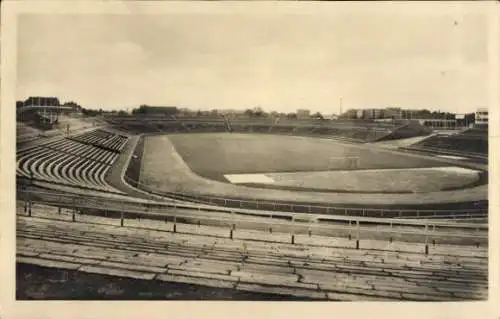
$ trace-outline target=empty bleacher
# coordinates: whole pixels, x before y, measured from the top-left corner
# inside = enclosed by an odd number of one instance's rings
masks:
[[[342,237],[331,237],[296,235],[296,244],[290,244],[288,234],[238,229],[234,233],[234,238],[228,238],[229,230],[219,227],[178,224],[174,233],[174,223],[132,219],[127,220],[124,227],[119,227],[119,220],[112,221],[108,218],[81,215],[77,217],[78,222],[71,222],[71,215],[64,212],[59,213],[49,207],[37,207],[33,217],[17,216],[17,262],[125,277],[194,284],[215,287],[224,287],[245,291],[268,292],[318,299],[341,300],[387,300],[440,301],[485,300],[488,296],[488,255],[487,247],[439,244],[430,247],[429,256],[422,253],[422,244],[371,240],[364,241],[359,249],[355,249],[355,241]]]
[[[409,149],[420,150],[424,150],[434,152],[454,154],[474,157],[477,156],[488,156],[488,136],[486,131],[482,130],[473,130],[475,129],[462,132],[458,134],[450,135],[434,135],[416,144],[410,146]]]
[[[54,140],[44,144],[40,144],[23,149],[17,150],[17,176],[37,180],[65,185],[102,191],[115,191],[105,180],[105,176],[118,157],[128,138],[101,130],[96,130],[73,137]]]
[[[71,139],[82,143],[104,148],[116,152],[120,152],[124,146],[128,138],[125,136],[112,133],[104,130],[99,129],[97,130],[75,136],[70,138]]]
[[[373,142],[385,137],[403,124],[398,126],[392,123],[382,123],[362,121],[348,121],[306,120],[296,120],[282,119],[278,121],[270,118],[243,118],[211,117],[181,117],[177,118],[139,117],[106,118],[107,122],[116,129],[134,134],[149,133],[184,133],[191,132],[196,133],[225,132],[283,134],[313,136],[318,136],[358,143]],[[417,134],[412,130],[409,134]]]
[[[212,122],[198,121],[189,120],[185,121],[181,122],[188,128],[188,131],[199,132],[201,133],[206,132],[208,133],[213,132],[224,132],[228,130],[228,128],[227,124],[224,120],[210,121]]]

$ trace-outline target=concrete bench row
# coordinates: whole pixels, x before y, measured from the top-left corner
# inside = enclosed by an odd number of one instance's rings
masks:
[[[80,141],[86,143],[104,147],[115,151],[120,152],[123,148],[128,139],[126,136],[124,136],[105,131],[105,130],[98,129],[98,130],[93,131],[72,137],[73,140]]]
[[[331,248],[224,238],[104,225],[66,222],[36,218],[18,217],[18,261],[64,267],[66,262],[77,270],[129,277],[161,280],[215,286],[227,286],[238,290],[253,289],[260,292],[273,291],[278,294],[308,295],[327,300],[329,293],[334,300],[345,298],[347,300],[369,300],[373,298],[383,300],[445,300],[484,299],[487,293],[487,263],[475,268],[479,263],[456,260],[443,263],[442,257],[418,255],[407,253],[366,249]]]
[[[235,229],[231,225],[211,226],[195,224],[177,224],[177,233],[226,238],[230,235],[230,229],[234,230],[233,239],[273,243],[275,245],[285,244],[285,247],[316,246],[331,249],[335,248],[336,252],[334,256],[329,257],[328,260],[335,260],[344,258],[342,249],[354,249],[357,241],[346,236],[333,234],[329,236],[321,235],[295,234],[295,242],[297,246],[287,246],[290,242],[290,232],[269,232],[265,229]],[[421,262],[423,251],[423,242],[404,242],[396,240],[381,239],[376,236],[366,236],[360,241],[362,250],[349,252],[351,256],[360,256],[359,263],[385,262],[379,258],[381,250],[385,256],[381,259],[388,260],[410,267],[414,263],[420,268],[424,267]],[[163,220],[150,220],[131,217],[126,219],[123,224],[119,219],[96,215],[87,215],[83,213],[72,216],[72,212],[64,209],[60,212],[50,206],[37,204],[31,215],[37,217],[47,218],[64,221],[75,221],[79,223],[85,223],[109,225],[124,225],[124,230],[137,228],[163,232],[172,232],[174,227],[172,218],[168,223]],[[451,267],[460,260],[469,267],[476,269],[483,267],[487,264],[487,251],[484,246],[478,247],[470,245],[437,243],[430,246],[426,263],[446,264]],[[23,208],[24,204],[20,202],[19,215],[27,215]],[[401,254],[406,257],[400,259],[392,257]],[[295,256],[299,252],[293,252]]]
[[[475,140],[473,139],[461,137],[460,135],[446,137],[442,136],[434,136],[427,139],[413,146],[414,147],[419,147],[424,148],[428,147],[454,151],[455,152],[474,153],[487,154],[488,150],[488,140],[478,139]]]
[[[29,178],[33,178],[49,182],[66,184],[67,185],[108,191],[113,189],[105,180],[105,176],[113,164],[119,156],[119,153],[67,139],[60,139],[54,141],[17,152],[17,167],[16,172],[18,176]]]
[[[356,142],[367,140],[372,137],[374,133],[362,131],[344,131],[331,127],[311,127],[291,126],[269,125],[248,125],[232,124],[231,127],[233,132],[269,133],[284,134],[300,135],[319,136],[323,136],[343,141]]]
[[[325,136],[342,140],[353,141],[362,141],[374,139],[388,133],[388,129],[384,130],[376,130],[357,127],[345,127],[345,128],[321,126],[309,126],[281,125],[249,122],[249,123],[234,121],[229,121],[229,123],[219,122],[194,123],[189,121],[175,120],[151,121],[144,123],[140,120],[134,121],[110,121],[111,124],[124,131],[148,133],[149,132],[181,133],[186,132],[222,132],[226,131],[239,132],[269,133],[288,134],[299,134]]]

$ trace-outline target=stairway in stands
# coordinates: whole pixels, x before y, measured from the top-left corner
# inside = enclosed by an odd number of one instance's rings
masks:
[[[224,121],[227,132],[231,132],[233,131],[229,118],[225,115],[224,116]]]

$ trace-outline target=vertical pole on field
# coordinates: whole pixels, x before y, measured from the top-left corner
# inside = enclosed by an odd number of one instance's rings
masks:
[[[292,231],[291,240],[291,244],[295,244],[295,226],[294,228],[295,222],[295,215],[292,215]]]
[[[349,219],[349,225],[348,230],[349,228],[349,232],[348,237],[350,241],[351,239],[351,219]]]
[[[360,228],[359,219],[356,220],[357,232],[356,248],[357,249],[359,249],[359,242],[360,232]]]
[[[122,202],[122,206],[120,220],[120,226],[123,227],[124,225],[124,205]]]
[[[176,233],[177,232],[176,219],[176,215],[174,215],[174,216],[173,220],[174,218],[173,232]]]
[[[425,227],[425,253],[427,256],[429,252],[428,241],[428,223],[426,220]]]

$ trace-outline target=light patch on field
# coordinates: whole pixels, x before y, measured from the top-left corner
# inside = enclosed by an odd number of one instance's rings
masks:
[[[468,159],[463,157],[458,156],[444,155],[437,155],[436,157],[448,159],[461,160]]]
[[[428,168],[398,169],[340,170],[329,171],[287,172],[274,172],[254,174],[229,174],[225,176],[228,181],[234,184],[263,184],[287,187],[309,188],[355,192],[427,192],[438,191],[452,187],[461,187],[479,180],[479,171],[458,167],[430,167]]]
[[[274,180],[264,174],[228,174],[223,176],[230,182],[234,184],[273,184]]]
[[[477,174],[479,171],[461,167],[451,166],[449,167],[442,167],[432,168],[435,170],[448,173],[465,174]]]

